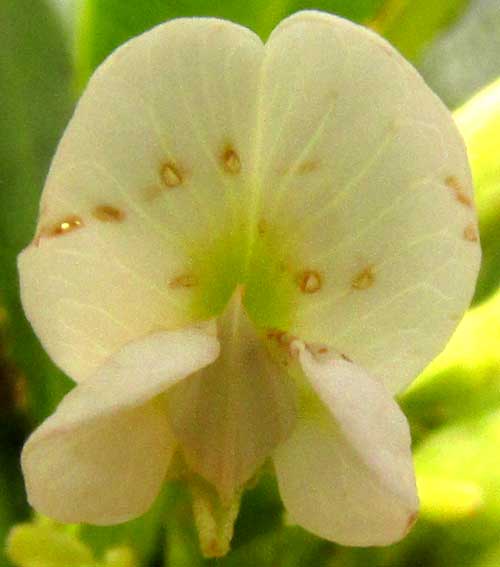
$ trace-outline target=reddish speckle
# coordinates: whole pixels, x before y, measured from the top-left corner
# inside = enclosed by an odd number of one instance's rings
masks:
[[[227,145],[224,149],[221,155],[221,160],[223,168],[226,172],[234,175],[239,173],[241,170],[241,162],[240,158],[238,154],[232,146]]]
[[[167,161],[161,166],[160,173],[161,178],[164,185],[168,188],[173,188],[177,187],[183,183],[184,179],[181,169],[178,165],[171,161]]]
[[[405,535],[408,534],[415,524],[418,518],[418,512],[415,512],[409,515],[405,531]]]
[[[469,224],[465,228],[463,233],[465,240],[472,242],[476,242],[479,240],[478,233],[476,227],[473,223]]]
[[[365,268],[354,277],[351,283],[351,287],[356,290],[365,290],[369,288],[374,284],[375,280],[375,275],[372,266],[368,266]]]
[[[467,207],[472,208],[473,204],[472,200],[465,192],[460,182],[456,176],[452,175],[446,177],[445,182],[446,186],[453,191],[454,194],[457,201]]]
[[[191,274],[184,274],[169,281],[169,286],[171,289],[186,288],[190,288],[194,287],[198,285],[198,279],[195,275]]]
[[[75,215],[71,215],[67,217],[51,226],[45,227],[43,228],[38,236],[36,236],[34,242],[37,247],[41,237],[44,236],[62,236],[74,231],[75,230],[83,227],[83,222],[80,216]]]
[[[311,270],[306,270],[298,274],[297,279],[298,284],[300,289],[303,293],[310,294],[314,293],[320,290],[322,286],[322,280],[321,276],[317,271]]]
[[[96,207],[93,211],[93,216],[97,219],[102,222],[119,222],[123,221],[125,217],[125,213],[121,210],[113,206],[109,205],[101,205]]]
[[[302,175],[308,174],[313,172],[318,169],[320,165],[318,161],[310,160],[302,162],[298,167],[297,170],[297,174]]]

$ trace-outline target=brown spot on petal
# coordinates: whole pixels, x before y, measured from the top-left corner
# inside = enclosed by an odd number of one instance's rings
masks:
[[[465,227],[463,234],[465,239],[468,241],[473,242],[477,242],[479,237],[478,238],[478,233],[476,227],[473,223],[471,223]]]
[[[453,191],[454,194],[457,201],[465,206],[472,208],[473,205],[472,200],[465,192],[460,182],[456,176],[452,175],[446,177],[445,182],[446,186]]]
[[[319,167],[319,161],[309,160],[301,163],[298,167],[296,171],[298,175],[304,175],[312,172],[318,169]]]
[[[289,364],[289,359],[298,357],[298,351],[293,342],[298,338],[278,329],[269,329],[266,334],[266,337],[274,342],[284,357],[280,357],[280,362],[286,366]]]
[[[297,278],[297,282],[301,291],[304,293],[311,294],[316,292],[320,290],[322,286],[322,280],[321,276],[317,271],[311,270],[306,270],[298,274]]]
[[[164,185],[169,188],[174,188],[179,186],[183,183],[184,179],[181,169],[178,165],[171,161],[167,161],[161,166],[160,173],[161,179]]]
[[[324,360],[330,357],[331,353],[330,354],[330,349],[326,346],[322,344],[314,343],[305,343],[306,348],[316,359],[320,360]],[[293,347],[291,350],[293,351]]]
[[[238,154],[232,146],[227,145],[224,149],[221,155],[221,160],[223,168],[226,172],[234,175],[240,173],[241,169],[241,162]]]
[[[184,274],[169,281],[169,286],[171,289],[186,288],[190,288],[194,287],[198,285],[198,279],[195,275],[191,274]]]
[[[365,290],[371,287],[374,283],[375,279],[375,275],[372,266],[368,266],[356,275],[353,279],[351,283],[351,287],[356,290]]]
[[[343,353],[341,353],[341,358],[346,361],[352,363],[353,361],[348,356]]]
[[[44,228],[39,236],[35,238],[35,242],[38,244],[40,237],[44,235],[51,236],[60,236],[65,235],[83,226],[82,218],[76,215],[72,215],[65,218],[59,222],[49,227]]]
[[[287,333],[278,329],[269,329],[266,334],[267,338],[274,340],[281,345],[288,345],[290,341],[289,341]]]
[[[102,222],[119,222],[123,221],[125,217],[125,213],[121,210],[113,206],[109,205],[100,205],[95,208],[92,213],[94,217],[98,220]]]
[[[415,524],[418,518],[418,512],[415,512],[409,515],[405,531],[405,535],[408,534]]]

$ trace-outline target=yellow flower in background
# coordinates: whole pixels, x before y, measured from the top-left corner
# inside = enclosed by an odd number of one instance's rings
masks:
[[[362,27],[321,12],[301,12],[281,22],[264,47],[257,35],[237,25],[216,19],[179,19],[157,27],[122,46],[94,73],[58,148],[43,193],[37,235],[19,258],[23,307],[51,358],[79,384],[29,439],[21,457],[30,503],[40,512],[61,521],[113,524],[138,516],[149,508],[170,473],[173,456],[180,453],[188,471],[208,481],[228,510],[268,458],[273,461],[283,502],[293,521],[321,537],[347,545],[387,545],[402,538],[414,522],[418,506],[407,421],[393,399],[442,349],[470,302],[479,266],[480,252],[470,173],[464,146],[448,111],[413,69],[387,42]],[[215,555],[227,550],[214,544],[204,550]]]

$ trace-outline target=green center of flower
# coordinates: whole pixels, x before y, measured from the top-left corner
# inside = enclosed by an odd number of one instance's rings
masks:
[[[250,319],[258,328],[276,328],[288,330],[294,315],[294,298],[300,290],[287,241],[280,232],[262,219],[255,227],[249,228],[241,224],[235,229],[230,230],[216,237],[210,242],[202,242],[192,253],[191,260],[198,282],[193,294],[193,308],[196,318],[207,319],[218,316],[223,312],[238,285],[244,289],[243,304]]]

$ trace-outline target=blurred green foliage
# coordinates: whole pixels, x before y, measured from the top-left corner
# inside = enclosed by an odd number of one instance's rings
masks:
[[[23,567],[80,567],[89,567],[94,564],[92,551],[78,539],[71,529],[61,529],[44,522],[18,524],[10,533],[7,544],[7,553],[14,563]]]
[[[310,0],[248,0],[244,2],[233,2],[226,0],[177,0],[173,3],[162,0],[151,0],[141,3],[140,8],[136,2],[117,0],[87,0],[82,11],[77,43],[77,83],[79,87],[83,86],[92,72],[104,59],[108,54],[125,41],[168,19],[180,17],[205,16],[224,18],[241,24],[253,30],[264,39],[281,20],[288,15],[302,9],[319,9],[339,14],[359,22],[373,18],[385,0],[358,0],[353,2],[344,0],[320,0],[315,2]]]
[[[418,59],[422,50],[434,37],[440,31],[453,22],[468,4],[468,0],[451,0],[442,2],[434,0],[422,0],[418,1],[404,0],[387,0],[382,7],[377,17],[372,23],[372,27],[385,36],[392,44],[396,46],[405,57],[414,61]]]
[[[156,500],[153,506],[146,514],[139,518],[119,525],[102,527],[98,527],[87,525],[83,525],[80,533],[81,539],[94,550],[98,557],[102,557],[110,546],[116,547],[124,545],[130,545],[141,564],[147,564],[158,555],[158,548],[163,532],[162,528],[165,517],[165,510],[170,508],[170,496],[172,489],[167,485],[164,491]]]
[[[6,308],[6,329],[15,339],[7,344],[20,368],[28,379],[28,401],[31,416],[38,422],[52,412],[57,401],[69,389],[69,382],[53,365],[39,344],[24,316],[20,303],[16,263],[16,257],[33,236],[40,195],[46,173],[59,136],[70,114],[72,103],[69,90],[71,71],[70,59],[62,38],[62,32],[59,22],[46,4],[40,0],[1,0],[0,5],[0,97],[0,189],[1,193],[0,212],[0,299]]]
[[[481,244],[483,251],[483,261],[479,281],[477,286],[475,302],[480,302],[495,292],[500,282],[500,159],[499,155],[500,141],[500,79],[479,93],[455,113],[457,122],[465,137],[476,188],[476,199],[480,223]]]
[[[245,493],[236,525],[231,554],[221,560],[203,560],[195,532],[189,494],[181,485],[170,484],[148,514],[127,524],[106,528],[88,527],[64,527],[38,521],[20,526],[10,535],[10,558],[21,567],[133,567],[136,559],[139,565],[254,567],[365,567],[498,567],[500,563],[500,451],[500,290],[500,83],[496,83],[468,103],[455,114],[468,146],[476,187],[484,261],[475,302],[444,353],[428,368],[401,401],[412,425],[422,508],[421,520],[410,536],[398,545],[382,549],[348,549],[329,544],[287,523],[272,474],[263,474],[254,488]],[[143,0],[84,0],[78,13],[74,62],[56,15],[44,0],[0,0],[0,255],[0,563],[0,567],[8,564],[1,551],[7,531],[14,523],[27,521],[27,511],[17,456],[25,431],[52,411],[69,387],[69,381],[48,360],[25,320],[19,301],[15,257],[32,237],[43,180],[57,141],[74,105],[74,84],[80,91],[97,65],[120,43],[169,18],[195,15],[224,17],[250,27],[264,39],[283,17],[300,9],[316,8],[336,13],[378,30],[415,62],[438,33],[459,18],[468,2],[464,0],[250,0],[243,2],[196,0]]]
[[[64,526],[43,518],[38,518],[33,522],[18,525],[10,532],[7,543],[7,552],[12,561],[20,567],[137,567],[138,563],[135,554],[129,546],[110,547],[103,553],[101,557],[97,558],[91,548],[80,540],[78,526]]]
[[[471,0],[463,15],[451,26],[445,30],[429,45],[419,63],[420,68],[430,85],[453,110],[463,104],[483,86],[494,81],[500,75],[500,3],[496,0]]]

